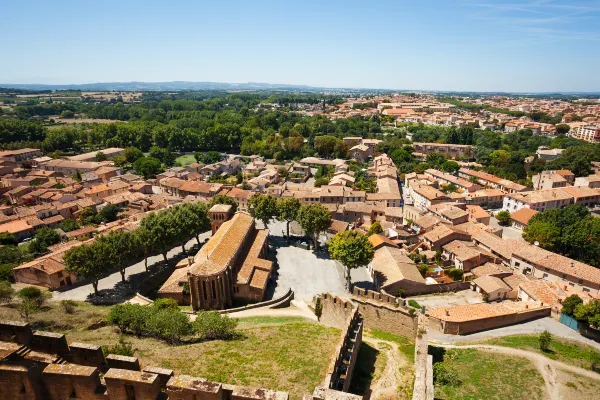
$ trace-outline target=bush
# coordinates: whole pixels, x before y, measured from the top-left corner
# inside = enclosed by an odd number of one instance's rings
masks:
[[[77,304],[75,301],[71,300],[62,300],[61,303],[62,306],[66,314],[74,314],[76,310]]]
[[[408,300],[408,305],[417,309],[421,309],[421,308],[420,304],[416,301],[411,299],[412,300]]]
[[[511,220],[511,216],[509,212],[504,210],[502,211],[501,211],[496,214],[496,218],[501,226],[508,226]]]
[[[435,384],[439,385],[454,386],[460,386],[461,382],[456,371],[448,366],[442,362],[438,362],[433,365],[433,370],[434,380]]]
[[[170,343],[179,343],[183,337],[193,334],[193,329],[188,317],[179,310],[176,311],[171,309],[163,309],[156,312],[152,313],[146,322],[146,329],[151,336],[162,339]]]
[[[15,293],[15,291],[12,287],[8,281],[0,281],[0,302],[10,302],[12,299]]]
[[[152,307],[158,311],[158,310],[167,309],[179,309],[178,304],[176,300],[168,298],[162,298],[155,300],[154,303],[153,302]]]
[[[457,268],[450,268],[446,273],[446,275],[453,279],[455,281],[461,281],[463,277],[464,273],[465,272],[461,269]]]
[[[1,264],[0,267],[0,281],[14,281],[14,279],[12,271],[16,265],[17,264]]]
[[[115,325],[119,328],[121,332],[125,333],[129,332],[138,336],[143,335],[145,328],[145,322],[148,315],[147,309],[150,308],[135,304],[122,304],[112,307],[106,321],[110,324]]]
[[[129,343],[125,342],[124,337],[120,335],[118,343],[113,346],[102,346],[102,349],[104,356],[111,354],[123,356],[127,356],[131,357],[134,356],[134,351],[133,346]]]
[[[552,338],[552,336],[546,329],[545,331],[541,333],[538,340],[539,340],[540,349],[544,352],[547,352],[551,349],[549,349]]]
[[[193,323],[194,330],[203,340],[211,340],[220,339],[225,340],[230,339],[236,336],[235,328],[237,327],[238,321],[237,319],[233,319],[226,315],[222,315],[215,311],[206,311],[204,312],[199,312],[196,319]]]
[[[314,315],[317,316],[319,322],[322,315],[323,307],[323,305],[320,297],[317,297],[315,305]]]
[[[36,287],[25,287],[17,292],[17,296],[23,301],[31,301],[37,308],[41,307],[45,304],[48,299],[52,297],[52,295],[50,292],[44,291]]]
[[[428,269],[428,266],[425,264],[421,264],[417,266],[417,268],[420,274],[424,277],[425,277]]]

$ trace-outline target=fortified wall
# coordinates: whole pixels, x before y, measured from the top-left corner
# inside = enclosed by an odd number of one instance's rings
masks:
[[[324,325],[339,327],[342,331],[341,340],[336,349],[334,358],[328,370],[324,385],[325,388],[346,392],[349,390],[352,375],[358,354],[359,348],[362,341],[363,321],[362,317],[359,313],[357,307],[351,303],[329,294],[322,295],[323,312],[321,318]]]
[[[21,322],[0,321],[0,400],[68,400],[72,399],[93,400],[289,400],[289,393],[260,388],[255,389],[209,381],[205,379],[188,376],[175,376],[172,370],[154,367],[141,367],[137,358],[114,355],[104,356],[100,346],[81,343],[68,344],[66,335],[32,330],[29,324]],[[347,389],[356,357],[362,332],[362,322],[356,313],[349,319],[339,348],[326,379],[328,384]],[[337,399],[358,400],[362,397],[336,391],[327,387],[317,387],[312,395],[304,396],[308,400],[330,400]]]
[[[370,291],[355,287],[353,291],[352,301],[358,306],[358,310],[363,317],[366,328],[383,330],[392,333],[408,338],[414,341],[417,334],[417,327],[418,323],[416,314],[411,308],[405,307],[405,300],[385,293]]]

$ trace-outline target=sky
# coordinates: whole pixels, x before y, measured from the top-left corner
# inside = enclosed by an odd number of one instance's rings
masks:
[[[229,0],[195,1],[174,0],[32,1],[0,0],[2,43],[0,54],[0,83],[40,83],[53,84],[138,81],[155,82],[175,81],[258,82],[326,87],[434,90],[538,92],[559,91],[600,91],[600,0],[542,0],[538,1],[518,0],[371,0],[233,1]]]

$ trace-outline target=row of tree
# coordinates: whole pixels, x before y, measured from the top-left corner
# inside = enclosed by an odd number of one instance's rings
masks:
[[[64,260],[67,270],[82,278],[90,280],[97,295],[98,291],[98,281],[100,277],[115,270],[119,270],[124,282],[126,268],[143,257],[145,261],[146,270],[148,268],[147,259],[150,255],[161,254],[167,262],[167,252],[174,247],[180,245],[185,254],[185,243],[194,236],[200,245],[199,234],[209,230],[210,223],[207,212],[207,206],[198,202],[194,203],[184,203],[161,211],[148,214],[141,222],[140,227],[132,231],[114,231],[96,238],[92,243],[79,246],[70,249],[65,253]]]

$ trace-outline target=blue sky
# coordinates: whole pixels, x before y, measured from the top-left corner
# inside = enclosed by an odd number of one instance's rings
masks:
[[[324,0],[280,1],[245,0],[182,1],[111,1],[26,1],[0,0],[2,43],[0,55],[0,83],[82,83],[120,81],[174,81],[257,82],[303,84],[316,86],[438,90],[511,91],[600,91],[600,1],[457,0],[383,1]]]

